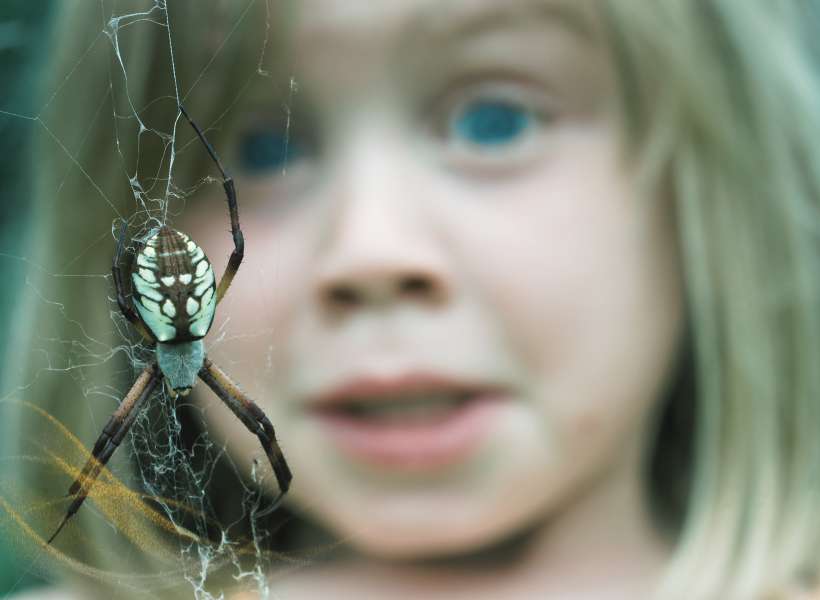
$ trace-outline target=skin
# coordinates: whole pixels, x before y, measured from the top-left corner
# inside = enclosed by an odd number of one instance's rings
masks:
[[[615,76],[592,15],[569,16],[554,1],[538,12],[525,3],[451,2],[438,14],[427,0],[392,2],[305,0],[289,16],[286,64],[256,99],[242,130],[264,129],[286,100],[294,111],[292,143],[313,135],[318,145],[281,168],[249,174],[233,159],[246,247],[245,260],[206,340],[210,355],[229,370],[271,418],[295,476],[289,501],[352,548],[352,558],[279,583],[291,598],[344,591],[363,596],[527,597],[602,598],[643,597],[657,576],[668,550],[650,521],[642,472],[653,417],[682,329],[682,295],[676,246],[666,202],[638,197],[634,171],[622,152]],[[503,386],[508,395],[487,436],[463,459],[439,469],[397,472],[363,464],[340,453],[305,409],[305,398],[352,372],[401,370],[410,364]],[[508,143],[487,147],[462,138],[452,124],[481,98],[504,99],[531,115],[525,132]],[[257,441],[215,401],[200,393],[209,420],[240,465],[258,454]],[[232,247],[225,221],[204,210],[185,226],[221,272]],[[336,304],[328,293],[339,289],[356,294],[354,306]],[[481,569],[464,569],[450,559],[481,555]],[[514,553],[500,544],[526,532]],[[400,287],[410,276],[423,282],[413,291]],[[496,16],[499,5],[518,7]]]

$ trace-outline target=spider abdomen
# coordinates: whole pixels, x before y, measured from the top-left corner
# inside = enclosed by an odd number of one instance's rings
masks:
[[[181,343],[200,339],[206,335],[212,323],[216,305],[216,293],[214,271],[203,250],[185,234],[169,227],[164,226],[150,231],[137,255],[131,277],[133,285],[133,302],[142,320],[160,343]]]

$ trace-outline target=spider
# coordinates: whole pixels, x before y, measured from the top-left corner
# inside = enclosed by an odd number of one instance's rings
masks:
[[[101,432],[86,463],[67,493],[74,498],[62,521],[47,543],[51,544],[68,521],[80,508],[101,471],[122,441],[158,384],[164,380],[171,397],[187,396],[199,376],[251,432],[258,437],[272,467],[280,490],[279,500],[288,490],[293,475],[276,440],[273,426],[260,408],[217,366],[206,356],[202,339],[210,329],[218,303],[222,300],[242,261],[244,253],[244,239],[239,223],[235,187],[205,135],[180,103],[179,109],[193,128],[220,172],[229,210],[234,247],[223,275],[216,288],[213,269],[203,251],[188,235],[165,225],[152,229],[144,238],[137,240],[136,261],[128,268],[134,293],[130,299],[126,296],[121,265],[127,222],[121,225],[112,266],[112,274],[119,308],[123,315],[148,342],[156,345],[155,360],[143,370]]]

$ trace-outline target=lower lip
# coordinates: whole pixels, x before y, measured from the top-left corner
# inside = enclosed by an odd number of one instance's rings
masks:
[[[469,458],[489,433],[502,402],[502,397],[496,394],[487,394],[472,399],[452,411],[434,420],[422,422],[382,422],[351,417],[337,412],[321,411],[314,413],[333,443],[346,455],[355,460],[377,466],[416,470],[427,470],[453,465]]]

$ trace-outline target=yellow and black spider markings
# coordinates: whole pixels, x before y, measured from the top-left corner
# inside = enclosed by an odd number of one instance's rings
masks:
[[[166,225],[150,231],[137,255],[131,275],[133,286],[134,305],[143,321],[160,343],[173,343],[197,340],[205,336],[212,324],[216,305],[215,279],[213,269],[203,250],[185,234]]]

